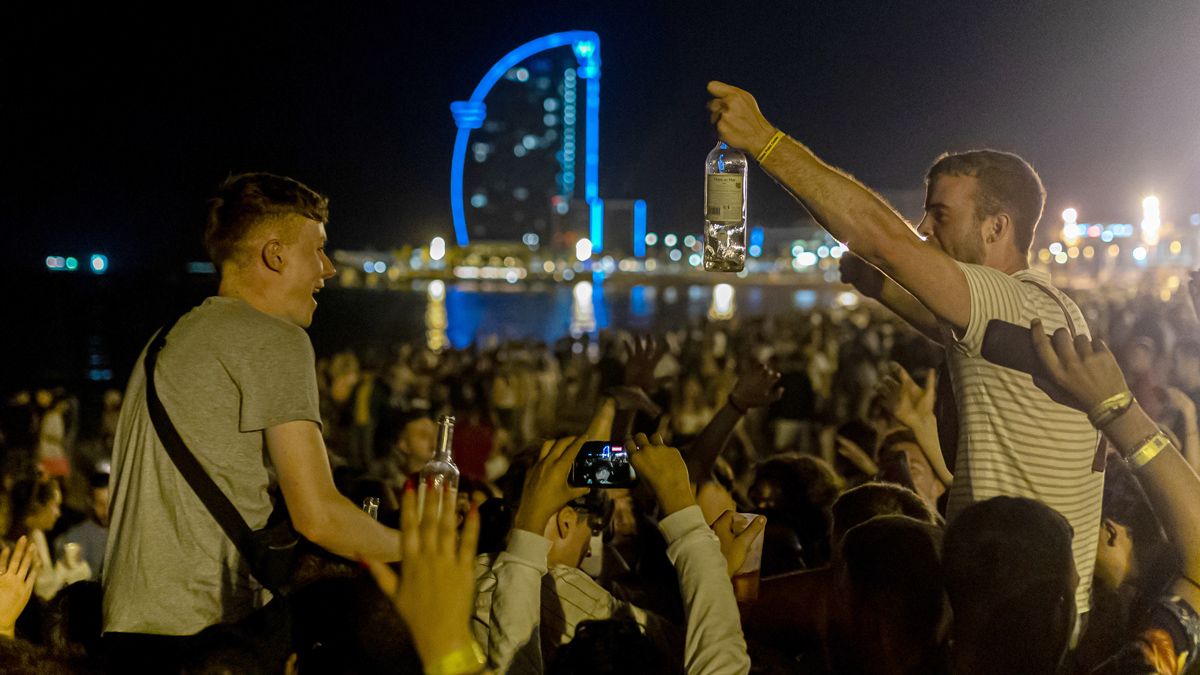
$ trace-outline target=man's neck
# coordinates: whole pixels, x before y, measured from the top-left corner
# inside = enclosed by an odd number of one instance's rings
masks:
[[[218,296],[242,300],[258,311],[273,316],[279,316],[271,311],[271,304],[263,294],[257,291],[250,285],[229,276],[223,276],[218,289]]]

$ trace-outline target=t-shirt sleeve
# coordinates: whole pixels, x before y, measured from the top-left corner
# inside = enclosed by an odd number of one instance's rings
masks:
[[[1184,675],[1197,663],[1197,651],[1200,647],[1200,615],[1182,598],[1172,596],[1160,599],[1151,610],[1135,636],[1120,648],[1114,656],[1093,671],[1094,675],[1122,674],[1135,673],[1149,675]]]
[[[238,361],[233,370],[241,393],[239,430],[243,432],[259,431],[283,423],[300,420],[309,420],[321,425],[314,352],[307,334],[300,327],[279,324],[274,330],[257,333],[256,337],[260,337],[249,344],[234,357]]]
[[[1023,289],[1022,282],[997,270],[985,266],[963,263],[958,263],[964,274],[968,284],[970,299],[970,317],[966,329],[960,333],[947,328],[949,336],[948,343],[958,350],[972,357],[980,356],[984,335],[989,321],[996,319],[1010,323],[1025,325],[1022,320]]]

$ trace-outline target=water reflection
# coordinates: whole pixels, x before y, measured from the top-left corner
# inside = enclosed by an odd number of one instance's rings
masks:
[[[570,335],[577,338],[586,333],[593,333],[596,329],[596,322],[593,284],[588,281],[580,281],[573,287],[573,299],[571,312]]]
[[[733,318],[735,310],[735,288],[729,284],[721,283],[714,286],[712,294],[712,300],[708,312],[708,317],[713,320],[728,320]]]
[[[428,287],[428,300],[425,313],[426,343],[429,349],[436,352],[446,348],[449,344],[447,330],[449,323],[446,305],[446,289],[443,280],[433,280]]]

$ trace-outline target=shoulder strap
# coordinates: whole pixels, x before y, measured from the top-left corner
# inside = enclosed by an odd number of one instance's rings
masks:
[[[1066,306],[1058,296],[1049,288],[1039,282],[1029,279],[1022,279],[1023,282],[1030,284],[1038,288],[1051,298],[1061,309],[1065,317],[1068,329],[1072,337],[1077,337],[1077,332],[1072,317]]]
[[[183,441],[158,396],[154,380],[154,373],[158,355],[165,343],[168,334],[179,318],[162,328],[149,346],[144,361],[146,396],[150,417],[156,432],[168,455],[188,484],[239,551],[248,560],[252,559],[250,542],[252,532],[242,516],[205,470]]]

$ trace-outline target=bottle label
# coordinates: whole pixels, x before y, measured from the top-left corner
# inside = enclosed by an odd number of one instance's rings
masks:
[[[706,216],[707,220],[715,222],[740,222],[743,218],[743,176],[739,174],[707,174]]]

